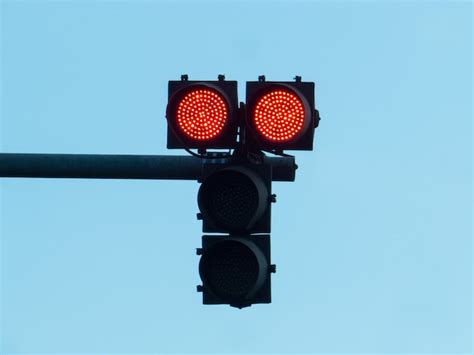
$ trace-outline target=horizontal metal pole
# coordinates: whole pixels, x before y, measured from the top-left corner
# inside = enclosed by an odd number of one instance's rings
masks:
[[[201,177],[202,167],[205,160],[194,156],[136,155],[57,154],[32,154],[10,153],[0,153],[0,177],[41,178],[73,178],[96,179],[155,179],[178,180],[197,180]],[[264,158],[272,165],[273,181],[295,181],[295,165],[293,157],[281,157],[269,158]],[[216,159],[215,162],[224,163],[229,161],[225,159]]]

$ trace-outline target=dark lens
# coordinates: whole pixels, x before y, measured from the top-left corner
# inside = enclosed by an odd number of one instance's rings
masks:
[[[259,267],[257,259],[255,255],[248,247],[241,243],[233,241],[220,242],[215,246],[207,257],[203,266],[207,283],[213,292],[221,296],[236,298],[242,298],[249,294],[255,286],[259,275]]]

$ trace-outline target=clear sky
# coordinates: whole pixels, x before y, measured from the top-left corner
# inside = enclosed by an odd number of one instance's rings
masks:
[[[262,1],[218,2],[88,1],[30,1],[1,1],[1,152],[64,153],[183,154],[166,150],[166,119],[167,83],[185,73],[192,79],[216,79],[221,72],[230,80],[238,80],[240,100],[244,99],[245,82],[265,73],[268,80],[290,80],[296,75],[317,83],[316,101],[322,117],[313,152],[295,152],[299,166],[296,183],[273,183],[279,202],[273,206],[272,260],[278,265],[273,277],[273,303],[240,310],[226,306],[203,306],[195,288],[200,282],[195,248],[200,246],[201,223],[196,220],[198,183],[186,181],[131,181],[2,179],[1,184],[1,348],[2,353],[103,353],[176,352],[180,353],[341,352],[421,352],[470,353],[472,344],[472,145],[472,2],[383,1],[341,2]]]

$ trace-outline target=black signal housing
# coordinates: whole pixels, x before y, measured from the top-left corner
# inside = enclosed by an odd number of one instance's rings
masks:
[[[268,151],[299,150],[313,150],[314,132],[319,123],[319,114],[315,107],[315,82],[289,81],[284,81],[280,82],[272,81],[253,81],[246,83],[246,106],[245,125],[247,134],[245,138],[253,144],[256,148]],[[278,91],[292,94],[300,100],[304,109],[304,121],[300,132],[290,139],[283,141],[277,141],[269,139],[262,134],[257,127],[255,120],[255,110],[258,103],[265,95]]]
[[[203,235],[202,240],[202,248],[198,248],[198,255],[202,255],[199,265],[199,273],[203,283],[197,290],[203,292],[203,304],[227,304],[234,307],[241,308],[260,303],[271,303],[271,273],[276,272],[275,265],[271,265],[270,254],[270,235],[259,235],[213,236]]]
[[[272,196],[271,192],[272,170],[270,164],[239,163],[228,165],[207,163],[203,167],[202,182],[198,195],[198,203],[203,224],[203,232],[210,233],[242,233],[246,234],[261,233],[271,233],[271,212]]]
[[[222,80],[214,81],[195,81],[181,80],[179,81],[169,81],[168,86],[168,103],[166,111],[166,117],[168,122],[167,143],[167,148],[172,149],[182,148],[213,149],[230,149],[236,147],[239,122],[237,87],[237,81],[231,81]],[[205,90],[215,92],[225,103],[227,111],[227,119],[223,128],[216,136],[210,139],[202,140],[192,138],[180,129],[177,118],[177,112],[179,104],[185,96],[195,90]]]

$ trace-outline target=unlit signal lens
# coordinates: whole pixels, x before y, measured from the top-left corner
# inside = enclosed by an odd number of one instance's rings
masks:
[[[218,243],[207,253],[201,266],[201,271],[205,281],[209,288],[216,294],[222,297],[229,297],[233,299],[244,299],[254,290],[259,279],[261,271],[257,255],[248,247],[243,243],[233,240],[229,240]]]
[[[254,112],[254,123],[257,131],[266,139],[275,142],[288,142],[295,138],[303,129],[305,121],[305,111],[303,103],[299,96],[295,93],[290,91],[278,89],[269,92],[264,95],[256,102]]]
[[[229,118],[229,113],[228,106],[224,97],[214,90],[208,89],[198,89],[189,92],[181,99],[177,107],[176,116],[179,129],[187,136],[191,139],[202,141],[210,140],[218,136],[223,130]]]

